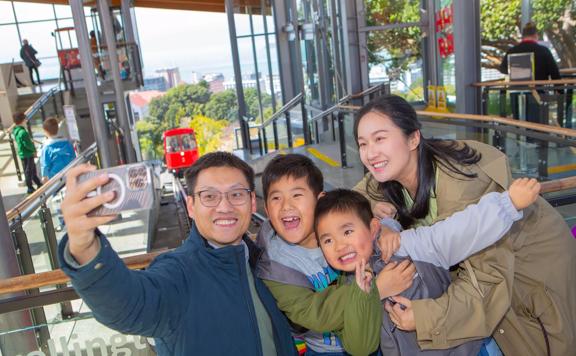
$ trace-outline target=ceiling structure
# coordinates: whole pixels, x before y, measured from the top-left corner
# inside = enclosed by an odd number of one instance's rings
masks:
[[[225,0],[133,0],[134,7],[139,7],[163,9],[187,10],[194,11],[219,12],[225,12]],[[234,0],[234,5],[240,7],[254,7],[259,8],[261,4],[261,0]],[[20,2],[38,3],[51,4],[68,5],[68,0],[24,0]],[[120,0],[111,0],[112,6],[120,6]],[[85,1],[86,6],[95,5],[95,0]],[[264,1],[267,3],[270,1]]]

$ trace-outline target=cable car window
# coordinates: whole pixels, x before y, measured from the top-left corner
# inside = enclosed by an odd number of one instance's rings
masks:
[[[167,151],[170,152],[176,152],[180,150],[179,144],[178,141],[178,136],[171,136],[167,138]]]
[[[196,148],[196,144],[195,140],[193,136],[189,134],[182,134],[181,137],[183,150],[191,150]]]

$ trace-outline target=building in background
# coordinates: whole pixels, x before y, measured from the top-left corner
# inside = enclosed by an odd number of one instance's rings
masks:
[[[181,79],[180,72],[178,67],[173,67],[175,68],[167,68],[156,70],[156,72],[166,80],[168,89],[175,87],[181,84]]]
[[[144,78],[144,85],[143,87],[144,91],[157,91],[164,92],[168,90],[168,85],[166,79],[163,77],[150,77],[148,78]]]
[[[209,89],[212,93],[216,93],[221,92],[225,90],[224,85],[224,83],[225,79],[223,74],[221,73],[208,73],[210,74],[205,74],[202,78],[202,80],[206,81],[209,85]]]
[[[149,112],[149,106],[152,99],[165,95],[165,92],[156,90],[149,90],[147,91],[133,92],[129,94],[130,101],[131,107],[133,113],[134,121],[140,120],[148,116]]]

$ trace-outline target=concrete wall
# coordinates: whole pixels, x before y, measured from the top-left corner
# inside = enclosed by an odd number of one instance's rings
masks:
[[[7,128],[11,126],[13,122],[12,117],[13,113],[16,109],[18,92],[17,93],[16,81],[14,77],[10,79],[11,73],[10,69],[11,67],[11,63],[0,64],[0,117],[3,128]]]

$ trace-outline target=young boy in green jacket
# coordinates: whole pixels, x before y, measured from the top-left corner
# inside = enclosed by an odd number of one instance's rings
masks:
[[[322,173],[309,158],[298,154],[278,155],[270,161],[263,172],[262,179],[266,211],[269,219],[262,227],[258,235],[257,242],[264,250],[257,267],[257,276],[262,278],[274,296],[280,309],[284,312],[294,325],[293,331],[299,351],[308,355],[347,355],[344,348],[353,354],[366,355],[377,349],[379,341],[379,327],[381,323],[381,304],[376,288],[370,293],[365,293],[357,285],[335,286],[340,274],[328,265],[318,245],[314,230],[314,211],[318,198],[323,194],[324,186]],[[391,266],[378,277],[383,289],[394,288],[401,292],[411,281],[410,262],[397,266]],[[322,307],[328,304],[338,307],[333,309]],[[342,344],[341,339],[350,340],[347,344]],[[402,276],[398,276],[402,271],[406,272]]]
[[[35,191],[33,184],[34,182],[38,188],[43,184],[37,174],[36,166],[34,160],[36,156],[36,149],[32,140],[25,126],[26,122],[26,118],[25,114],[21,112],[18,112],[13,115],[14,124],[16,125],[12,131],[17,147],[17,151],[23,165],[25,180],[28,189],[27,192],[29,194]]]

